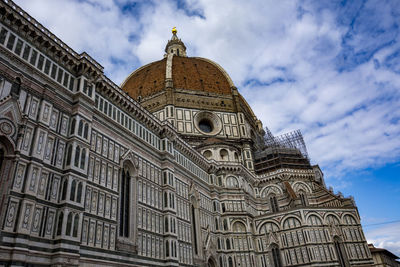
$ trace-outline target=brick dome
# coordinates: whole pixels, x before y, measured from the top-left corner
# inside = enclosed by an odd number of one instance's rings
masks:
[[[164,90],[167,79],[172,79],[172,86],[177,89],[183,89],[193,91],[200,91],[225,95],[231,93],[231,88],[233,84],[230,78],[220,66],[209,60],[203,58],[172,55],[161,60],[151,63],[142,67],[130,74],[120,87],[129,94],[133,99],[146,98]],[[173,62],[167,64],[170,59]],[[167,66],[172,69],[167,70]]]

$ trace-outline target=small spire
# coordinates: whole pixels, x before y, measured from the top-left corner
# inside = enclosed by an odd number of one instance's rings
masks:
[[[169,40],[166,46],[165,50],[166,54],[165,56],[172,54],[176,56],[181,56],[186,57],[186,48],[183,42],[177,36],[177,31],[176,27],[173,27],[172,30],[172,35],[173,33],[171,40]]]

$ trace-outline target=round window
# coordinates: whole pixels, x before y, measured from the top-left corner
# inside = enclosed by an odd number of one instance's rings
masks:
[[[213,131],[213,126],[210,120],[206,119],[201,119],[203,120],[200,120],[198,125],[199,125],[200,130],[206,133],[209,133]]]
[[[215,114],[211,112],[206,111],[202,111],[198,113],[197,113],[194,118],[194,122],[195,126],[200,133],[209,136],[218,134],[222,129],[222,123],[220,118]]]

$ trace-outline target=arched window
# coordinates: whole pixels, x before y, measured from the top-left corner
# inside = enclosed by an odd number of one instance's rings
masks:
[[[212,157],[212,152],[209,150],[207,150],[203,152],[203,156],[208,159],[211,159]]]
[[[120,216],[120,226],[119,230],[120,236],[125,237],[129,237],[130,219],[130,178],[131,180],[129,171],[128,171],[124,169],[122,170],[121,185],[121,195]]]
[[[307,197],[305,192],[301,190],[300,192],[299,190],[299,195],[301,202],[302,206],[307,206],[308,204],[308,202]]]
[[[228,260],[228,265],[229,267],[233,267],[233,262],[232,257],[229,257]]]
[[[226,240],[226,249],[230,250],[231,249],[231,245],[230,240],[228,237]]]
[[[345,249],[341,240],[338,236],[335,236],[334,239],[334,243],[335,249],[339,263],[341,267],[347,267],[348,265]]]
[[[81,203],[82,189],[82,183],[81,181],[78,185],[77,192],[76,202]]]
[[[68,148],[67,153],[67,157],[66,164],[67,166],[71,164],[72,149],[72,145],[69,145]]]
[[[228,230],[228,226],[227,219],[224,219],[223,222],[225,232],[226,231]]]
[[[80,148],[81,147],[77,146],[75,151],[74,166],[79,167],[80,150]]]
[[[75,118],[73,118],[71,123],[70,132],[71,136],[74,132],[75,130],[76,121]]]
[[[225,161],[229,160],[228,153],[229,152],[225,149],[221,149],[220,152],[220,159],[224,161]]]
[[[221,204],[222,210],[223,213],[227,211],[226,210],[225,203],[223,203]]]
[[[81,153],[80,162],[80,168],[83,169],[85,168],[86,152],[86,149],[82,149]]]
[[[169,243],[168,239],[165,243],[165,247],[166,245],[165,250],[166,255],[164,256],[169,257]]]
[[[197,235],[196,228],[196,218],[194,205],[192,203],[191,208],[192,221],[193,233],[193,238],[195,253],[197,256],[198,252]]]
[[[57,230],[57,235],[61,235],[62,231],[63,218],[64,216],[63,212],[60,212],[58,217]]]
[[[70,236],[71,234],[72,222],[73,218],[73,214],[71,211],[68,215],[67,221],[66,234],[66,235]]]
[[[73,229],[73,237],[77,237],[78,231],[79,216],[77,213],[74,218]]]
[[[177,257],[176,246],[176,242],[173,242],[173,247],[174,251],[173,249],[174,253],[173,252],[174,255],[172,256]]]
[[[169,226],[168,221],[168,217],[166,217],[165,220],[165,232],[168,232],[169,230],[168,224]]]
[[[274,265],[274,267],[283,267],[281,260],[279,248],[276,244],[272,244],[271,247],[271,251],[272,261]]]
[[[75,201],[75,194],[76,186],[76,182],[74,179],[71,184],[70,197],[70,199],[71,201]]]
[[[166,192],[164,192],[164,207],[168,207],[168,196]]]
[[[78,135],[81,136],[82,136],[83,128],[83,120],[80,120],[79,122],[78,131]]]
[[[279,210],[279,208],[277,200],[275,195],[271,195],[273,196],[270,196],[269,201],[270,199],[270,207],[272,212],[278,212]]]
[[[65,178],[63,183],[62,188],[61,200],[65,200],[66,198],[68,184],[68,180],[69,179]]]
[[[223,267],[223,263],[222,256],[220,256],[219,259],[219,263],[220,267]]]
[[[84,136],[83,136],[86,140],[88,137],[88,127],[89,129],[88,123],[86,123],[84,129]]]

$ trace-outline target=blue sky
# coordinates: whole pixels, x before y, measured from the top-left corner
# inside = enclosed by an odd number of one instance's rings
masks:
[[[162,58],[167,40],[171,37],[171,28],[176,25],[179,37],[186,43],[189,56],[200,56],[214,60],[226,69],[241,93],[248,101],[259,118],[276,134],[302,129],[312,162],[320,165],[324,172],[327,184],[334,187],[335,192],[340,191],[346,196],[353,195],[359,208],[367,239],[377,246],[387,248],[400,256],[400,41],[400,6],[397,1],[305,1],[231,1],[225,0],[129,1],[60,0],[56,1],[16,0],[18,4],[78,52],[86,51],[104,67],[107,75],[118,84],[131,72],[142,65]]]

